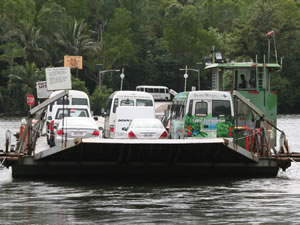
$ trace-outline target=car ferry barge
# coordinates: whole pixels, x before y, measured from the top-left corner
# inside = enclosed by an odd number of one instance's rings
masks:
[[[284,132],[277,128],[277,96],[272,91],[270,85],[271,78],[282,67],[276,63],[257,62],[239,63],[232,63],[217,62],[214,56],[212,63],[208,64],[205,69],[210,70],[212,75],[212,89],[217,92],[221,91],[229,93],[233,103],[233,114],[230,120],[230,128],[226,128],[226,135],[218,129],[224,129],[224,120],[209,114],[214,122],[209,138],[203,137],[199,139],[199,134],[207,132],[202,128],[209,128],[207,115],[193,115],[192,119],[188,118],[190,123],[195,123],[189,126],[183,125],[183,139],[153,140],[139,140],[103,139],[99,140],[77,139],[72,144],[65,148],[61,147],[55,147],[49,148],[40,143],[46,143],[41,134],[44,123],[44,115],[47,105],[68,94],[67,90],[30,110],[27,125],[16,146],[12,149],[7,142],[5,149],[0,154],[0,162],[7,167],[12,167],[12,177],[56,177],[63,176],[98,177],[124,177],[131,176],[143,178],[148,177],[188,177],[192,176],[198,179],[203,176],[276,177],[280,169],[285,170],[291,165],[291,161],[300,161],[300,154],[290,152]],[[276,146],[277,132],[280,132],[280,145]],[[189,106],[190,102],[186,99],[182,99],[182,105]],[[173,109],[184,110],[178,106],[173,102]],[[33,118],[37,118],[38,122],[32,125]],[[171,124],[175,116],[171,115]],[[187,124],[184,118],[182,123]]]

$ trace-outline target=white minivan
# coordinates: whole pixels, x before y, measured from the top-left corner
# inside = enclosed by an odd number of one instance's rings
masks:
[[[115,129],[116,123],[116,110],[120,107],[126,107],[130,106],[139,108],[140,107],[148,107],[153,109],[154,111],[154,100],[152,95],[148,93],[144,92],[134,91],[117,91],[113,93],[112,93],[109,98],[107,102],[106,111],[105,110],[104,137],[107,138],[113,138],[114,136]]]

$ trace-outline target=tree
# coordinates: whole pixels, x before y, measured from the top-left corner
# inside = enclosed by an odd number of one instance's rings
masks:
[[[174,58],[179,61],[183,63],[188,65],[191,63],[194,65],[200,59],[204,56],[208,55],[212,46],[215,41],[215,37],[207,31],[203,29],[199,26],[200,22],[198,15],[197,10],[194,6],[188,5],[184,7],[178,4],[173,4],[167,9],[166,14],[166,19],[164,31],[164,38],[168,44],[169,50]]]
[[[60,30],[58,33],[55,33],[56,41],[59,47],[63,49],[62,53],[64,55],[83,56],[83,58],[87,57],[88,55],[92,54],[92,52],[96,53],[99,48],[97,44],[94,40],[90,38],[90,35],[91,31],[87,29],[87,24],[83,21],[79,21],[79,22],[75,19],[67,22],[66,25],[65,29]],[[80,76],[78,75],[79,71],[77,69],[76,72],[76,77]]]
[[[95,51],[97,50],[97,46],[95,42],[90,38],[90,33],[92,32],[88,30],[87,25],[83,20],[79,21],[75,19],[71,20],[69,20],[65,25],[67,26],[66,27],[55,34],[56,40],[58,45],[63,48],[65,54],[78,56],[82,56],[86,55],[91,51]]]
[[[231,32],[232,30],[234,21],[238,20],[240,16],[240,13],[241,7],[238,3],[243,4],[240,2],[245,2],[245,0],[243,1],[229,0],[205,0],[198,3],[199,11],[201,15],[204,28],[208,29],[212,27],[218,30],[222,33],[223,32]]]
[[[234,35],[237,37],[236,42],[239,46],[236,50],[235,55],[247,55],[254,59],[258,56],[260,62],[262,62],[268,51],[267,43],[268,39],[266,35],[267,32],[273,30],[275,34],[278,52],[278,57],[283,56],[285,57],[282,72],[278,75],[281,78],[271,78],[276,80],[274,90],[278,92],[279,96],[284,96],[284,93],[291,93],[289,101],[286,101],[279,97],[279,107],[282,108],[284,107],[293,108],[293,105],[300,105],[299,94],[298,88],[300,84],[300,69],[298,61],[300,57],[300,52],[296,50],[300,47],[299,43],[300,37],[299,33],[300,23],[300,13],[294,0],[268,0],[266,1],[256,1],[248,7],[248,11],[234,28]],[[273,47],[271,61],[275,62],[274,49]]]
[[[40,35],[40,30],[33,26],[29,25],[25,25],[21,28],[17,29],[16,33],[16,37],[19,42],[20,46],[22,46],[24,51],[24,60],[33,63],[33,62],[39,65],[39,66],[43,66],[46,64],[47,60],[47,51],[41,47],[41,46],[46,43],[43,41],[43,36]]]
[[[27,106],[25,100],[25,96],[28,94],[32,94],[36,93],[36,82],[38,81],[45,80],[45,75],[44,71],[38,68],[35,63],[31,63],[27,62],[26,61],[25,66],[19,65],[15,66],[13,72],[9,76],[8,88],[9,90],[9,97],[12,99],[11,104],[11,110],[17,110],[21,111],[25,109],[26,109]]]
[[[63,29],[68,20],[68,16],[64,7],[55,3],[56,2],[49,2],[45,4],[44,4],[40,10],[37,16],[37,25],[40,29],[41,34],[49,37],[52,38],[54,34],[55,33],[59,30]]]
[[[108,24],[106,33],[104,35],[104,58],[103,63],[108,68],[112,68],[115,66],[119,66],[127,63],[135,59],[136,47],[133,42],[133,32],[131,27],[132,23],[132,16],[130,12],[125,9],[120,9],[116,9],[112,19],[110,20]]]
[[[28,24],[33,24],[34,20],[36,16],[36,10],[35,1],[33,0],[25,0],[27,1],[21,0],[13,0],[15,1],[7,0],[1,0],[0,7],[0,15],[2,15],[16,28],[20,28]]]
[[[62,6],[62,7],[66,9],[66,11],[70,18],[74,18],[78,20],[84,20],[88,15],[88,5],[87,7],[88,1],[86,0],[53,0],[58,4]]]
[[[13,72],[15,61],[16,58],[19,58],[24,56],[24,49],[16,43],[14,42],[10,42],[5,44],[4,43],[1,47],[0,45],[0,49],[2,49],[4,53],[1,55],[0,56],[0,61],[4,61],[8,63],[9,65],[9,73],[12,74]]]
[[[96,88],[91,96],[91,101],[92,111],[95,113],[93,114],[99,115],[101,114],[101,110],[104,108],[105,108],[108,98],[112,92],[112,89],[105,87],[107,86],[102,86],[102,87],[101,91],[99,87]]]

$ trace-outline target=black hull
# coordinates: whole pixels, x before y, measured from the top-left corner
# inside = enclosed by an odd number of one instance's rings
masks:
[[[279,164],[277,160],[273,158],[261,159],[244,149],[242,149],[223,140],[218,139],[210,142],[206,141],[160,141],[136,142],[120,141],[82,142],[79,144],[63,150],[53,148],[31,157],[24,157],[12,166],[12,173],[14,178],[23,177],[39,177],[43,178],[52,177],[72,177],[93,178],[97,179],[104,178],[142,178],[192,178],[199,179],[202,177],[276,177],[279,169]]]

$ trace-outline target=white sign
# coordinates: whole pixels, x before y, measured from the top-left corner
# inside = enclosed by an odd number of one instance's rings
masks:
[[[47,86],[48,90],[61,90],[72,89],[71,79],[71,75],[70,68],[68,67],[55,67],[53,68],[46,68],[46,76]]]
[[[42,99],[49,98],[52,92],[53,91],[48,91],[47,86],[47,82],[45,81],[39,81],[41,82],[36,82],[37,93],[37,97],[40,99]]]

